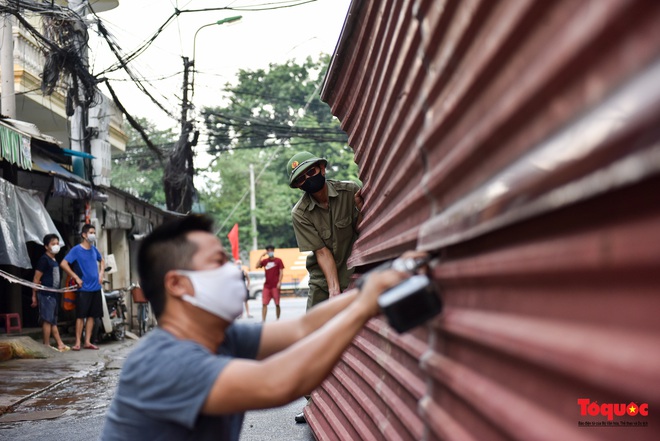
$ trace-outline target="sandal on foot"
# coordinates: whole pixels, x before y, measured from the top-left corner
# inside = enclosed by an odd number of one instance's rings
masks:
[[[90,345],[85,345],[84,348],[85,349],[98,350],[99,348],[93,344],[88,344]]]

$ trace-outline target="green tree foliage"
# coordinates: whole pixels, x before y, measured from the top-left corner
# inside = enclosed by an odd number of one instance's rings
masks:
[[[268,69],[240,70],[236,85],[227,84],[228,102],[225,106],[204,109],[203,113],[209,137],[209,153],[215,157],[205,174],[208,189],[199,191],[207,211],[216,218],[220,236],[227,244],[226,235],[234,224],[238,222],[242,250],[251,250],[252,243],[249,187],[249,165],[253,163],[256,182],[256,212],[259,248],[271,243],[278,248],[297,246],[291,223],[290,210],[302,194],[300,190],[289,188],[286,164],[291,156],[300,151],[309,151],[329,161],[327,177],[331,179],[357,181],[357,167],[353,159],[353,151],[347,144],[347,136],[331,113],[328,105],[320,100],[319,91],[330,57],[323,54],[318,60],[308,59],[300,65],[291,60],[283,64],[271,64]]]
[[[112,185],[156,206],[165,206],[165,196],[163,186],[163,176],[164,164],[160,162],[156,155],[145,146],[141,137],[131,126],[125,123],[124,130],[128,136],[126,151],[121,154],[113,156],[111,173]],[[161,149],[166,157],[172,149],[177,136],[173,129],[165,130],[157,129],[154,124],[143,118],[135,118],[144,127],[151,141]]]

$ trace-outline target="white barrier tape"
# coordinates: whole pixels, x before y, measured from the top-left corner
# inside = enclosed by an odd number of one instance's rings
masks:
[[[25,280],[12,275],[4,271],[0,270],[0,275],[11,283],[17,283],[29,287],[42,291],[46,291],[62,293],[67,292],[74,291],[78,290],[78,286],[62,288],[60,289],[48,287]]]

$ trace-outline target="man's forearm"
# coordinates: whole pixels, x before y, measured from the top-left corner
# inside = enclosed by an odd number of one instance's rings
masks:
[[[273,381],[290,394],[284,401],[288,401],[309,393],[323,381],[330,372],[346,348],[372,314],[359,306],[353,297],[347,304],[338,301],[335,307],[342,303],[342,310],[317,328],[324,328],[317,332],[313,332],[306,338],[286,350],[272,356],[266,361],[270,372],[283,374],[273,376]],[[323,311],[319,307],[319,315],[330,311]],[[338,296],[337,300],[342,299],[346,296]]]
[[[272,355],[290,346],[308,336],[320,328],[332,318],[350,305],[355,299],[358,294],[358,290],[352,290],[341,296],[336,296],[329,300],[321,303],[310,309],[308,313],[295,319],[284,320],[266,323],[262,332],[262,338],[257,359],[263,359]]]
[[[340,293],[341,289],[338,278],[338,273],[334,258],[334,257],[328,248],[325,247],[315,251],[317,261],[325,277],[328,286],[328,290],[331,296]]]
[[[404,280],[408,275],[392,270],[380,272],[378,277],[368,277],[359,292],[353,291],[329,300],[314,308],[307,315],[310,320],[307,324],[309,335],[275,354],[259,361],[236,359],[227,365],[217,379],[201,411],[206,414],[224,414],[283,405],[301,396],[309,393],[325,379],[355,336],[369,319],[379,313],[377,299],[382,292]],[[265,345],[272,331],[300,327],[301,320],[293,320],[279,327],[264,325],[261,346]],[[259,383],[257,387],[250,383],[253,379]],[[314,319],[325,323],[313,325]],[[233,396],[233,400],[227,400],[226,396]],[[260,347],[260,354],[264,355],[264,351]]]
[[[288,349],[273,356],[273,364],[285,364],[281,369],[276,368],[268,369],[268,372],[286,372],[284,378],[274,378],[276,385],[282,384],[288,380],[294,382],[283,387],[293,387],[293,398],[302,394],[310,393],[329,373],[355,336],[369,319],[379,313],[377,300],[379,295],[387,289],[400,283],[408,275],[392,270],[379,272],[377,277],[372,275],[366,279],[360,291],[355,290],[342,296],[329,300],[327,308],[346,305],[343,309],[330,319],[319,329]],[[319,315],[328,312],[323,308],[319,308]],[[342,297],[348,297],[347,304],[342,303]]]
[[[77,278],[77,276],[70,266],[66,260],[62,260],[60,267],[72,278]]]
[[[349,306],[355,299],[359,292],[356,288],[347,292],[345,295],[334,297],[325,302],[321,302],[309,310],[305,315],[300,317],[301,324],[300,328],[303,334],[301,338],[305,337],[312,333],[321,327],[337,314]]]

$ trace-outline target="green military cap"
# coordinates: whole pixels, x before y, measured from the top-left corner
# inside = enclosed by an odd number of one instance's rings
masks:
[[[291,188],[294,188],[293,183],[301,174],[305,172],[316,163],[321,162],[327,165],[327,159],[317,157],[311,153],[303,151],[295,154],[289,161],[287,165],[287,171],[289,175],[289,184]]]

